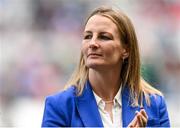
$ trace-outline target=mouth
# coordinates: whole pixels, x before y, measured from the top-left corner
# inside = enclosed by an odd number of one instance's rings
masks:
[[[95,53],[90,53],[90,55],[89,53],[87,57],[99,57],[103,55]]]

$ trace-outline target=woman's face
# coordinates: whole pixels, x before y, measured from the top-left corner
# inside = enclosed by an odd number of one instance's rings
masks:
[[[122,61],[123,53],[125,49],[124,49],[120,40],[118,29],[115,23],[112,22],[109,18],[99,15],[93,15],[88,21],[85,27],[82,44],[82,51],[85,62],[85,64],[87,67],[95,69],[96,68],[100,68],[104,67],[107,68],[105,69],[114,67],[112,68],[119,67],[120,69],[120,65]]]

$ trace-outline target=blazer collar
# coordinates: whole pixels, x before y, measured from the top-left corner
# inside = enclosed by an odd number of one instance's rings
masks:
[[[81,95],[77,97],[76,98],[76,105],[81,118],[83,122],[85,127],[103,127],[103,125],[98,108],[94,95],[92,91],[92,89],[89,81],[87,81],[84,88],[82,95]]]
[[[76,100],[76,105],[81,118],[83,122],[85,127],[103,127],[103,125],[100,114],[98,110],[98,108],[94,95],[92,91],[92,89],[91,85],[89,81],[87,81],[84,88],[82,95],[78,96],[75,100]],[[132,121],[135,116],[135,112],[140,110],[140,107],[135,107],[131,106],[131,101],[128,87],[126,87],[121,89],[122,93],[121,91],[122,95],[122,121],[123,127],[127,127],[131,121]]]
[[[122,119],[123,127],[127,127],[131,121],[132,121],[135,116],[135,112],[140,110],[140,107],[135,107],[131,106],[132,101],[131,101],[128,87],[124,87],[126,88],[122,89]]]

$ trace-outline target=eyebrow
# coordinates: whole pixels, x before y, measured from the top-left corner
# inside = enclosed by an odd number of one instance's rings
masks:
[[[102,34],[108,34],[113,35],[111,33],[107,32],[99,32]]]
[[[102,34],[110,34],[111,36],[111,33],[107,32],[99,32]],[[85,31],[82,33],[86,34],[84,33],[90,33],[91,35],[92,31]]]
[[[93,33],[90,31],[84,31],[83,33],[85,34],[86,33]]]

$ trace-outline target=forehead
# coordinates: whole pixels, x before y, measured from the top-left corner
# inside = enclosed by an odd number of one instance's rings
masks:
[[[117,33],[118,31],[116,24],[109,18],[101,15],[95,15],[91,17],[90,17],[88,21],[87,22],[86,26],[85,27],[85,31],[90,31],[88,30],[94,31],[98,31],[96,30],[103,31],[113,32]]]

